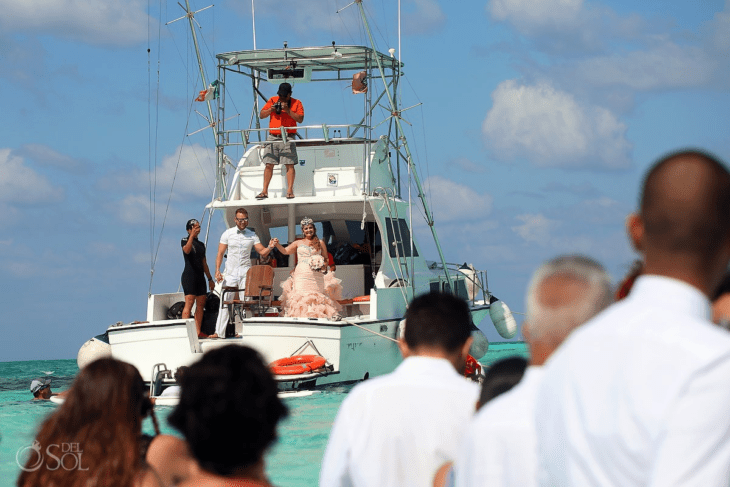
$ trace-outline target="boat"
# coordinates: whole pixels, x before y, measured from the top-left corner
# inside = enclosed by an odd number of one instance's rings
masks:
[[[309,354],[325,359],[318,368],[274,376],[282,391],[300,391],[358,381],[391,372],[402,360],[397,343],[407,305],[414,296],[433,291],[451,292],[467,300],[476,326],[489,315],[501,337],[513,338],[517,326],[508,307],[489,292],[486,272],[476,270],[473,265],[446,263],[402,125],[404,111],[397,95],[403,65],[391,51],[378,51],[370,35],[370,45],[333,45],[310,47],[288,47],[234,51],[217,54],[217,79],[208,85],[201,70],[203,86],[208,86],[209,112],[216,143],[217,161],[216,193],[206,208],[207,221],[221,216],[228,228],[234,226],[234,212],[241,206],[248,211],[249,225],[264,243],[274,236],[287,243],[296,239],[299,221],[304,217],[312,218],[335,259],[337,277],[343,281],[342,317],[324,318],[284,317],[275,299],[256,312],[239,312],[234,319],[237,338],[199,340],[193,319],[167,319],[169,308],[184,298],[181,292],[148,295],[146,321],[116,324],[84,344],[79,353],[79,366],[104,353],[136,365],[146,382],[153,384],[161,379],[155,372],[155,364],[163,363],[171,369],[192,363],[208,351],[233,343],[255,347],[268,362]],[[303,87],[321,83],[333,84],[340,92],[345,85],[363,111],[349,122],[339,115],[322,124],[297,126],[296,140],[298,157],[293,199],[286,199],[286,177],[278,165],[271,182],[268,199],[256,200],[263,181],[264,165],[261,160],[269,124],[258,119],[259,108],[266,99],[261,90],[272,92],[283,81],[293,84],[308,106],[316,102],[307,98]],[[227,99],[244,90],[251,92],[252,123],[245,129],[229,126]],[[438,253],[437,260],[427,260],[414,235],[414,219],[423,217],[430,230]],[[274,295],[292,270],[294,255],[274,271]],[[489,341],[475,325],[472,354],[479,359],[486,353]],[[356,2],[367,33],[370,28],[361,1]],[[243,155],[233,165],[228,154],[237,151]],[[162,377],[162,387],[172,379]],[[413,187],[418,198],[409,197]]]

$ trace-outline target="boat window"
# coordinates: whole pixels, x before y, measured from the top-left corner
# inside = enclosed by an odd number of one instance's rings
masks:
[[[375,222],[366,222],[364,228],[361,228],[361,221],[345,221],[347,228],[351,243],[363,245],[364,244],[370,244],[373,250],[373,254],[381,249],[381,239],[379,230],[375,224]]]
[[[399,257],[411,257],[411,237],[408,225],[405,219],[394,219],[386,217],[386,231],[389,251],[392,258]],[[414,243],[413,248],[414,257],[418,257],[418,252]]]

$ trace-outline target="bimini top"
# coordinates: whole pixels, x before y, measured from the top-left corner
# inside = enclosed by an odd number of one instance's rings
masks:
[[[385,54],[363,46],[325,46],[321,47],[284,48],[278,49],[237,51],[218,54],[216,57],[220,65],[236,66],[249,68],[261,74],[265,78],[270,78],[269,70],[279,71],[300,69],[309,73],[330,72],[377,69],[379,59],[384,69],[396,70],[404,65],[389,54]]]

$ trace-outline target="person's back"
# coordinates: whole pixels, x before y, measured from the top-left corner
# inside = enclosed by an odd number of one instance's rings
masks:
[[[537,428],[540,457],[540,485],[726,485],[730,476],[730,387],[730,334],[711,324],[708,293],[717,286],[730,257],[730,176],[721,165],[701,154],[685,153],[664,159],[646,177],[639,216],[630,217],[629,230],[635,247],[645,255],[645,273],[638,278],[629,296],[574,332],[547,364],[538,394]]]
[[[455,367],[462,367],[471,342],[469,331],[470,318],[468,308],[464,302],[452,296],[434,293],[416,298],[411,304],[406,315],[405,338],[400,344],[406,360],[391,374],[369,380],[355,387],[342,404],[333,428],[321,467],[320,486],[430,486],[437,470],[444,462],[452,460],[474,410],[479,392],[478,386],[459,375]]]
[[[610,280],[604,268],[592,259],[577,255],[557,257],[543,264],[534,274],[528,290],[527,303],[527,317],[521,328],[530,352],[530,364],[520,382],[511,390],[489,402],[478,412],[471,424],[455,465],[457,487],[498,486],[530,487],[537,484],[538,452],[534,416],[539,404],[535,399],[543,374],[543,365],[568,335],[611,303],[612,295]]]

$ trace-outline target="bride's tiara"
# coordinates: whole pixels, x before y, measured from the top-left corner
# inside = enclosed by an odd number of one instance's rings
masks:
[[[314,223],[312,219],[308,217],[304,217],[301,221],[300,223],[302,227],[307,226],[305,225],[310,225]]]

